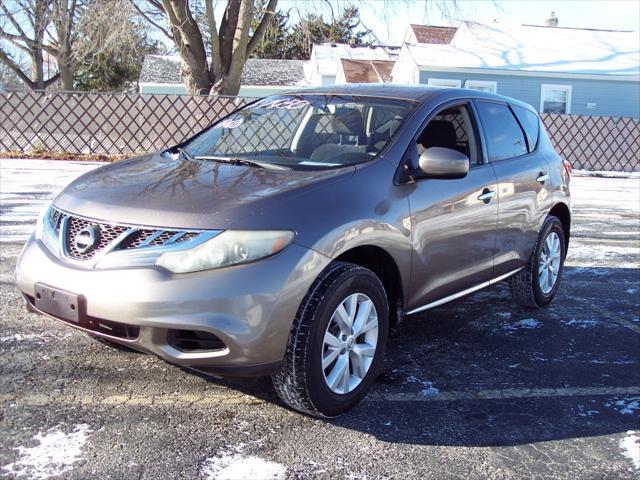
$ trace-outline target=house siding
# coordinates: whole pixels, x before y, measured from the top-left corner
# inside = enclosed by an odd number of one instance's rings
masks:
[[[640,118],[640,81],[616,81],[562,78],[556,77],[543,77],[508,75],[500,75],[479,73],[430,71],[421,69],[419,76],[419,82],[426,85],[429,78],[450,79],[461,80],[463,87],[466,80],[474,80],[493,81],[497,82],[497,93],[503,95],[515,98],[530,104],[539,112],[540,106],[541,84],[559,84],[572,86],[570,114],[579,115],[593,115]],[[595,108],[587,108],[587,103],[596,103]]]

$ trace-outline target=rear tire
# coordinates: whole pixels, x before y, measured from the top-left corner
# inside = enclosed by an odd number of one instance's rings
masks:
[[[359,402],[373,383],[382,366],[389,327],[389,314],[386,293],[380,280],[372,271],[351,263],[333,262],[318,277],[301,303],[290,333],[284,365],[272,378],[275,389],[281,399],[292,408],[316,417],[333,417],[347,411]]]
[[[529,262],[524,269],[509,278],[510,289],[514,300],[520,305],[531,309],[541,308],[549,304],[555,296],[559,288],[564,266],[566,251],[564,230],[561,222],[557,217],[548,216],[542,227]]]

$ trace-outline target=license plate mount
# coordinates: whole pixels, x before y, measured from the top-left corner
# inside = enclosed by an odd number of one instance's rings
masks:
[[[81,298],[79,295],[42,284],[36,282],[35,287],[35,307],[39,310],[54,317],[64,320],[76,323],[80,323],[80,304]]]

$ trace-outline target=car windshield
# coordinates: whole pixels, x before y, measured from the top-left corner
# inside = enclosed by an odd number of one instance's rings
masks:
[[[182,145],[182,153],[190,158],[218,161],[230,161],[257,166],[277,166],[298,169],[324,169],[356,164],[370,160],[379,154],[398,130],[417,103],[410,101],[384,98],[336,95],[279,95],[265,98],[231,114]]]

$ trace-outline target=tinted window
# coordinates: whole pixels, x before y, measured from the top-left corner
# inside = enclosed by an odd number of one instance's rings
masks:
[[[527,147],[523,132],[508,106],[500,104],[479,101],[477,104],[480,118],[485,135],[489,157],[492,162],[519,156],[527,153]]]
[[[512,106],[513,111],[518,119],[525,132],[529,148],[529,152],[532,152],[537,146],[540,125],[538,116],[534,112],[518,106]]]

